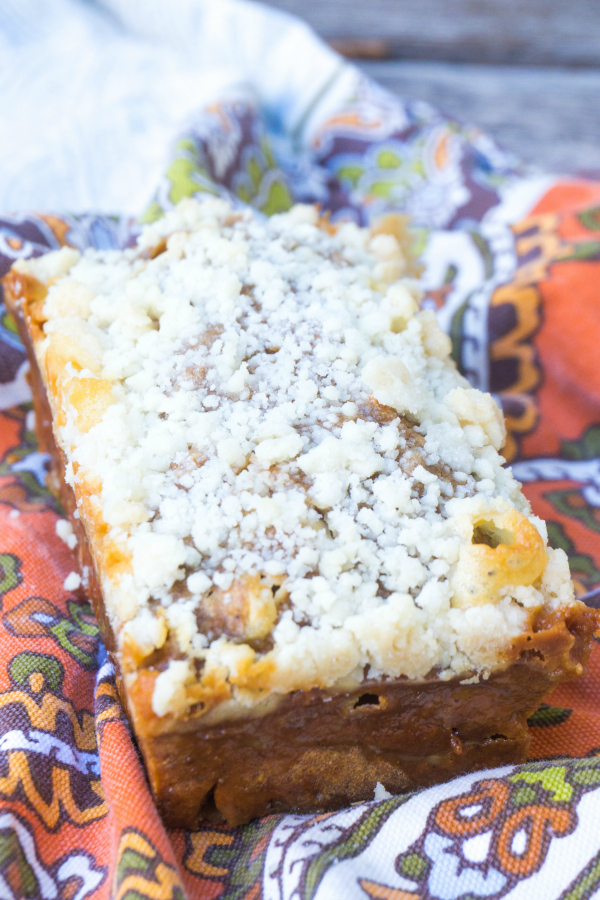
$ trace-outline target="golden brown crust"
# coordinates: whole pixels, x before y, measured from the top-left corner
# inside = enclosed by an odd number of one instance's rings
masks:
[[[297,691],[283,699],[275,710],[265,715],[206,727],[193,711],[184,717],[153,718],[151,704],[153,672],[138,681],[131,697],[136,714],[134,725],[147,766],[152,788],[166,823],[193,828],[213,796],[215,806],[232,825],[272,812],[326,810],[371,798],[377,781],[393,792],[414,790],[472,770],[525,761],[530,741],[526,720],[558,682],[580,675],[589,655],[590,637],[598,623],[595,611],[580,609],[565,617],[556,616],[539,619],[533,630],[514,643],[514,660],[504,672],[494,674],[486,681],[468,684],[462,678],[444,682],[434,678],[418,683],[402,680],[366,681],[357,691]]]
[[[73,490],[64,480],[66,461],[55,440],[52,424],[52,413],[44,384],[34,351],[34,336],[30,297],[34,297],[34,303],[45,295],[45,287],[32,278],[12,271],[2,280],[7,308],[15,320],[21,338],[27,351],[30,364],[28,379],[33,395],[35,411],[35,430],[40,451],[49,454],[50,462],[46,485],[58,499],[68,517],[77,538],[76,553],[79,571],[88,573],[86,593],[92,605],[107,650],[114,651],[116,646],[114,635],[107,618],[97,573],[86,534],[80,517],[73,514],[78,510]]]

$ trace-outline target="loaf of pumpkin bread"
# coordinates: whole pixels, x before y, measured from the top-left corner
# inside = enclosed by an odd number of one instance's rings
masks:
[[[312,207],[300,206],[266,221],[217,199],[185,202],[143,231],[134,249],[78,252],[70,247],[16,264],[4,281],[5,294],[29,353],[40,445],[51,454],[50,485],[60,496],[76,540],[82,587],[92,600],[159,808],[170,825],[192,827],[211,810],[235,825],[269,812],[327,810],[372,796],[378,782],[391,792],[415,789],[466,771],[525,759],[528,747],[527,719],[557,682],[583,673],[596,614],[575,600],[565,553],[547,548],[546,525],[534,515],[500,454],[505,434],[502,415],[492,396],[472,389],[450,359],[451,344],[430,310],[419,310],[419,293],[394,219],[367,230],[350,223],[333,226]]]

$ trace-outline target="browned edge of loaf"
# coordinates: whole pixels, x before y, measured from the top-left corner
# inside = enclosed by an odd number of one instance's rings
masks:
[[[151,788],[167,826],[194,828],[207,810],[217,810],[232,826],[269,813],[326,811],[371,798],[377,781],[395,794],[424,787],[470,771],[525,761],[531,741],[526,721],[556,684],[578,676],[585,667],[591,648],[591,636],[600,624],[598,612],[581,606],[564,612],[540,615],[532,622],[530,631],[518,637],[505,668],[480,682],[465,684],[459,678],[443,681],[434,674],[419,683],[404,678],[366,681],[354,691],[324,690],[297,691],[282,698],[275,710],[264,716],[253,716],[206,726],[202,720],[203,708],[193,707],[184,715],[155,716],[150,701],[158,672],[152,664],[142,668],[133,687],[126,691],[116,665],[120,694],[145,761]],[[30,314],[23,286],[29,280],[10,272],[3,281],[7,306],[15,318],[30,361],[30,378],[36,413],[36,432],[41,450],[50,453],[49,487],[59,498],[77,536],[77,564],[88,569],[88,592],[107,650],[116,663],[114,635],[105,612],[103,598],[83,524],[73,515],[76,509],[74,490],[64,481],[65,459],[54,438],[50,407],[33,348],[36,323]]]

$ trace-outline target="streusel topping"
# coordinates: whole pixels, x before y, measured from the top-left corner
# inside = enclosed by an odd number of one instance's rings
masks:
[[[81,517],[99,516],[127,565],[99,568],[109,615],[120,639],[133,641],[142,658],[167,645],[174,657],[157,678],[153,706],[158,715],[190,704],[189,686],[209,673],[221,672],[237,702],[254,703],[259,695],[382,675],[421,678],[435,668],[442,676],[494,669],[533,609],[571,602],[572,593],[565,554],[546,550],[545,525],[534,516],[499,454],[504,436],[502,417],[492,397],[472,389],[450,360],[450,343],[430,311],[419,311],[417,285],[404,275],[405,262],[395,237],[346,224],[333,233],[320,223],[315,208],[301,206],[265,221],[213,199],[187,202],[144,230],[137,248],[120,252],[63,250],[19,267],[49,285],[39,352],[63,405],[57,436],[68,460],[68,478],[78,496],[89,496]]]

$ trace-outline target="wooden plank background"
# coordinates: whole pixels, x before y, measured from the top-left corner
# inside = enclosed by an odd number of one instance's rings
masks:
[[[525,161],[556,171],[589,173],[600,177],[600,0],[450,0],[267,0],[268,4],[301,16],[338,50],[355,59],[367,73],[400,95],[427,100],[457,119],[479,125]]]

